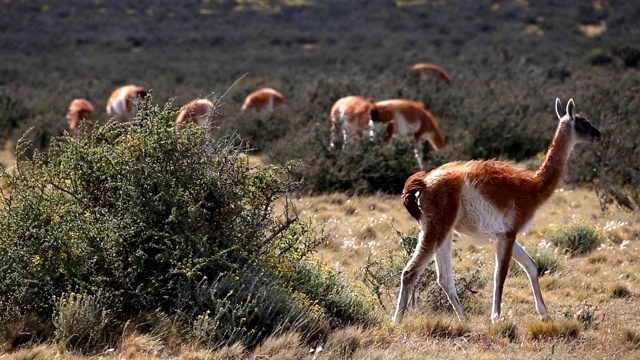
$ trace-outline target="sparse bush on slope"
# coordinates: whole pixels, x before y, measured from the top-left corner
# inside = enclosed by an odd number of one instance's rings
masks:
[[[47,154],[36,152],[30,160],[19,161],[15,175],[4,173],[3,177],[11,190],[2,201],[0,211],[0,265],[0,321],[12,322],[30,313],[46,321],[62,310],[54,299],[66,299],[73,293],[89,296],[100,294],[102,304],[111,317],[109,326],[113,327],[142,312],[159,309],[168,314],[183,313],[193,322],[206,316],[238,329],[232,334],[220,326],[212,328],[211,347],[232,340],[252,346],[274,332],[295,329],[317,331],[329,323],[353,322],[362,324],[375,322],[365,296],[350,295],[354,290],[349,283],[332,280],[337,274],[315,281],[327,290],[321,294],[303,286],[314,273],[327,271],[306,260],[323,237],[311,224],[299,221],[287,195],[299,185],[291,177],[297,165],[273,166],[252,166],[234,138],[211,141],[202,128],[190,126],[176,132],[174,125],[175,113],[169,104],[163,108],[150,104],[140,110],[136,119],[130,122],[109,122],[92,133],[54,139]],[[301,275],[292,269],[306,265],[307,271]],[[275,204],[284,203],[283,211],[276,213]],[[255,307],[258,303],[271,309]]]
[[[604,237],[601,231],[591,224],[584,222],[579,222],[570,225],[556,228],[551,230],[547,236],[548,241],[558,248],[561,252],[566,253],[571,256],[578,256],[587,254],[597,249],[603,242]]]

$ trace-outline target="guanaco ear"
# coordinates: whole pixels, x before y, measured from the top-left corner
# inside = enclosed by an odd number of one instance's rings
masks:
[[[572,119],[573,117],[574,119],[575,111],[575,105],[573,99],[570,99],[567,104],[566,113],[568,113]]]
[[[556,100],[555,106],[556,104],[556,111],[558,118],[558,119],[562,119],[566,113],[565,109],[563,107],[560,99],[558,97]]]

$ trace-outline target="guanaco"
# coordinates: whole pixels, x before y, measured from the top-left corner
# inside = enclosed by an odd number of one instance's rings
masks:
[[[352,95],[338,99],[331,108],[330,115],[330,120],[331,124],[330,131],[330,141],[329,148],[334,150],[336,137],[339,131],[342,131],[343,147],[347,145],[347,136],[348,132],[354,132],[361,136],[363,132],[368,130],[369,138],[374,136],[374,118],[377,122],[378,111],[372,99],[370,98],[357,95]]]
[[[241,112],[244,112],[249,109],[253,109],[257,114],[269,114],[284,103],[285,98],[283,94],[271,88],[262,88],[251,93],[247,96],[241,108]]]
[[[135,85],[128,85],[117,88],[113,91],[108,100],[106,107],[107,115],[112,116],[117,115],[132,118],[135,116],[137,108],[137,102],[143,99],[147,96],[147,91],[143,87]]]

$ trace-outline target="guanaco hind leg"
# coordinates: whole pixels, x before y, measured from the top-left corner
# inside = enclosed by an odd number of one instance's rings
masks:
[[[435,254],[435,260],[438,279],[438,282],[440,286],[445,292],[449,301],[453,307],[460,321],[465,321],[467,318],[462,305],[458,297],[455,285],[453,274],[451,251],[452,242],[451,241],[451,232]]]
[[[420,275],[427,266],[434,255],[444,243],[450,242],[450,226],[425,226],[426,218],[420,221],[421,231],[418,238],[418,243],[412,257],[403,270],[401,278],[401,286],[396,311],[393,318],[393,322],[400,322],[408,305],[409,296],[414,292],[415,285]],[[446,285],[448,276],[446,272],[451,272],[451,269],[447,270],[443,271],[439,271],[443,274],[443,281]],[[444,252],[449,254],[449,266],[450,264],[450,244],[447,244]],[[440,261],[444,267],[447,263],[446,256],[442,256],[443,260]],[[451,274],[451,285],[453,286],[453,281]],[[457,294],[454,298],[457,299]],[[433,221],[433,219],[428,220]]]

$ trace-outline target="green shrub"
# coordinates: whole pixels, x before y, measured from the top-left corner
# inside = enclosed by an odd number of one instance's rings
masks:
[[[640,73],[636,71],[622,74],[612,80],[620,86],[613,88],[609,88],[595,83],[583,100],[591,106],[590,118],[600,121],[599,129],[603,134],[601,143],[588,149],[582,148],[572,156],[575,164],[569,178],[570,181],[579,182],[594,180],[595,189],[601,202],[602,207],[606,208],[613,205],[631,211],[637,209],[640,205],[640,178],[636,176],[639,170],[636,159],[640,157],[640,149],[637,145],[637,137],[634,130],[637,125],[635,121],[640,115],[640,98],[633,89],[640,86]]]
[[[567,226],[559,227],[550,231],[546,236],[547,240],[559,249],[559,250],[572,256],[585,255],[598,248],[603,242],[603,233],[593,225],[585,222],[579,222]]]
[[[221,275],[209,283],[198,285],[198,294],[197,315],[193,321],[190,334],[193,341],[207,347],[229,346],[239,342],[251,347],[255,346],[267,336],[282,334],[288,331],[297,331],[308,336],[320,332],[326,332],[329,327],[325,315],[320,307],[315,308],[296,296],[293,292],[287,290],[282,279],[256,268],[246,268],[234,274]]]
[[[48,320],[60,305],[51,299],[65,298],[70,291],[91,296],[101,294],[103,309],[120,322],[138,314],[158,309],[168,314],[181,313],[188,319],[196,319],[209,311],[214,319],[247,318],[247,331],[226,332],[221,328],[210,337],[216,345],[232,339],[254,345],[272,332],[304,325],[311,333],[324,324],[371,323],[370,308],[359,301],[349,301],[357,291],[336,275],[318,278],[313,283],[323,291],[303,286],[310,283],[284,272],[310,255],[324,237],[311,223],[299,221],[287,196],[299,186],[292,176],[297,164],[253,166],[234,137],[212,141],[201,127],[191,126],[175,131],[175,112],[170,103],[161,109],[150,99],[131,122],[111,121],[88,134],[72,137],[54,138],[47,154],[35,151],[31,159],[19,160],[15,174],[2,173],[5,182],[10,185],[10,196],[2,197],[0,212],[0,261],[4,275],[0,279],[0,321],[15,321],[30,312]],[[281,212],[276,213],[276,204],[280,204]]]

